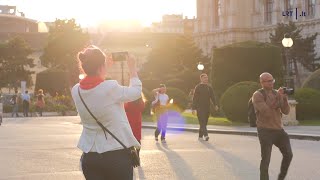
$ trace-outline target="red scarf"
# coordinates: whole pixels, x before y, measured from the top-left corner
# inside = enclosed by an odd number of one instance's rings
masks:
[[[80,87],[81,89],[85,89],[86,90],[91,89],[95,87],[104,81],[101,77],[95,76],[86,76],[84,79],[80,80]]]

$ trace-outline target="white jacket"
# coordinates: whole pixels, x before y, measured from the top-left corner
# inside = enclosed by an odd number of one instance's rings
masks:
[[[96,118],[124,144],[128,147],[135,146],[140,148],[140,145],[134,136],[130,127],[124,108],[124,102],[133,101],[141,97],[142,85],[141,81],[136,77],[130,79],[130,83],[129,87],[119,85],[117,81],[113,80],[107,80],[101,83],[97,86],[91,89],[87,90],[80,89],[80,94],[90,110]],[[101,153],[120,149],[124,149],[111,135],[106,132],[107,140],[102,129],[92,117],[83,104],[78,94],[79,83],[72,88],[72,96],[80,116],[83,127],[83,130],[77,147],[87,154],[88,151]]]

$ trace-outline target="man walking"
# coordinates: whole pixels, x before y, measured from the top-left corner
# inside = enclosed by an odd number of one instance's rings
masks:
[[[13,105],[12,116],[13,118],[15,114],[17,118],[18,116],[19,118],[18,109],[18,92],[19,91],[15,90],[15,94],[12,96],[11,101],[10,99],[12,105]]]
[[[199,139],[200,141],[203,137],[208,142],[209,138],[207,130],[207,125],[210,113],[210,99],[215,106],[215,110],[218,110],[218,105],[217,107],[212,87],[208,85],[208,78],[207,74],[204,73],[200,75],[200,77],[201,83],[196,86],[194,92],[193,100],[192,105],[192,114],[195,114],[196,111],[200,126],[199,131]]]
[[[25,117],[28,117],[29,108],[30,100],[30,94],[29,96],[28,91],[24,91],[26,92],[22,95],[23,107],[23,113]]]
[[[290,108],[288,102],[288,98],[283,89],[274,90],[273,88],[275,80],[271,74],[267,73],[262,73],[260,76],[260,83],[262,87],[262,91],[256,91],[253,95],[252,99],[254,107],[256,112],[257,120],[257,128],[261,149],[260,177],[260,180],[269,180],[269,176],[268,171],[271,155],[273,145],[277,146],[281,152],[283,156],[279,175],[278,176],[278,180],[284,180],[293,156],[289,138],[287,133],[284,131],[283,126],[281,120],[281,113],[285,114],[289,114]]]

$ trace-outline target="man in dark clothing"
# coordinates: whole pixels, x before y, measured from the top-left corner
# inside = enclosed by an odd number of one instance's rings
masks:
[[[192,108],[192,112],[194,115],[196,111],[200,126],[199,131],[199,139],[200,141],[203,137],[208,142],[209,138],[207,130],[207,125],[210,113],[210,99],[215,106],[215,110],[218,110],[218,105],[217,107],[212,87],[208,85],[208,78],[207,74],[202,73],[200,76],[201,83],[196,86],[193,98]]]

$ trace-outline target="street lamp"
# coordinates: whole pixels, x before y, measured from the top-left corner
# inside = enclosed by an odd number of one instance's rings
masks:
[[[79,77],[80,80],[84,79],[85,75],[86,74],[80,74]]]
[[[200,61],[197,66],[198,70],[201,71],[204,69],[204,66]]]
[[[291,76],[291,71],[290,64],[289,60],[290,62],[289,53],[289,48],[292,47],[293,43],[292,37],[291,39],[288,35],[289,34],[285,34],[283,40],[282,39],[282,44],[285,48],[286,65],[286,77],[285,75],[286,86],[289,87],[292,85],[292,88],[294,88],[294,81],[292,77]]]

